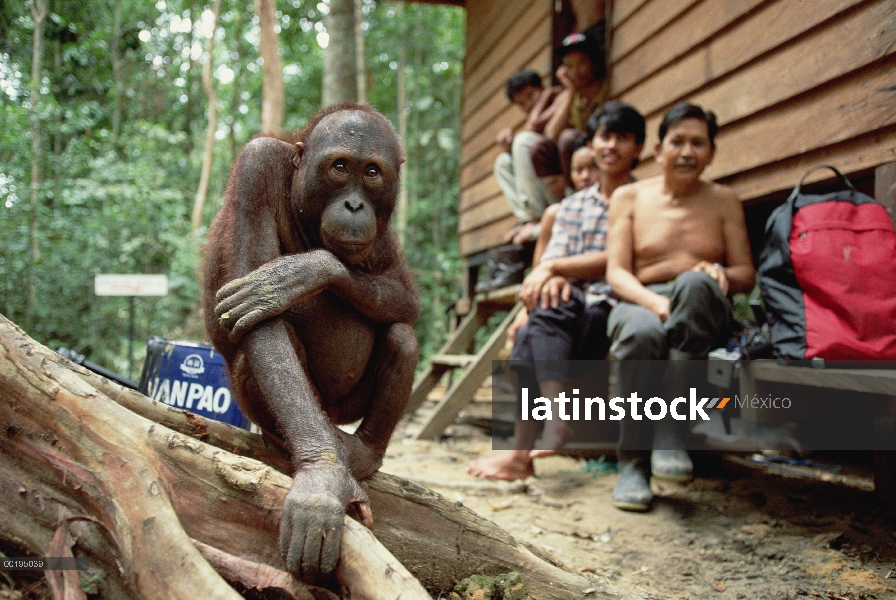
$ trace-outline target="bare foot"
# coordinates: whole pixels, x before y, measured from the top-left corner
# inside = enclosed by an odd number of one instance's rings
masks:
[[[561,448],[572,435],[571,429],[561,421],[551,426],[551,422],[546,426],[541,440],[538,445],[541,447],[529,452],[529,458],[532,459],[551,455]]]
[[[529,456],[531,459],[549,456],[554,454],[558,451],[555,449],[536,449],[529,452]]]
[[[527,450],[504,452],[480,458],[471,462],[466,469],[468,473],[478,478],[512,481],[523,479],[534,475],[534,469]]]

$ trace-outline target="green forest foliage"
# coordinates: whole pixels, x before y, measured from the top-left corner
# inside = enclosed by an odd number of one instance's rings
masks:
[[[93,295],[93,278],[98,273],[157,273],[169,276],[169,295],[136,299],[137,376],[148,335],[202,341],[197,277],[206,227],[195,235],[190,231],[190,214],[199,179],[208,109],[200,81],[211,14],[209,5],[193,0],[159,0],[155,5],[139,0],[50,0],[44,31],[42,78],[32,82],[32,43],[35,26],[29,2],[0,4],[0,311],[51,348],[68,347],[113,370],[127,374],[128,299]],[[404,42],[408,161],[405,166],[410,201],[405,252],[418,277],[424,308],[417,330],[424,356],[434,352],[447,333],[446,304],[459,294],[460,263],[456,237],[464,17],[462,9],[410,2],[398,11],[396,3],[365,0],[365,47],[369,102],[398,125],[397,89],[400,43]],[[224,0],[214,51],[213,68],[219,118],[211,189],[203,222],[207,225],[221,204],[229,166],[236,152],[260,127],[261,75],[253,1]],[[320,107],[323,53],[316,36],[324,30],[326,4],[306,0],[278,1],[279,38],[284,68],[286,129],[300,128]],[[32,204],[32,117],[38,121],[41,181]],[[112,49],[117,40],[120,51],[119,69],[113,69]],[[39,103],[31,107],[31,84],[39,84]],[[38,254],[33,253],[32,225]],[[121,18],[116,28],[116,4]]]

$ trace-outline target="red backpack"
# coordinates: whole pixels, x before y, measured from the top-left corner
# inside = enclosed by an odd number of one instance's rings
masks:
[[[807,172],[795,187],[787,201],[773,212],[767,221],[765,243],[760,255],[758,280],[768,314],[771,339],[777,355],[784,359],[865,360],[896,360],[896,231],[886,209],[871,197],[856,191],[847,178],[834,167],[822,165]],[[800,188],[807,176],[818,168],[829,168],[837,174],[848,189],[823,195],[801,194]]]

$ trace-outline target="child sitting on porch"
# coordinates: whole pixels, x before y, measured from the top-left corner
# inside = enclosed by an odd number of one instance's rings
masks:
[[[534,168],[532,150],[534,145],[544,139],[541,134],[552,113],[551,104],[560,88],[545,88],[538,73],[530,69],[524,69],[514,73],[505,84],[506,97],[528,115],[522,130],[515,134],[511,128],[505,128],[498,133],[495,143],[504,150],[496,159],[493,171],[501,190],[518,222],[504,237],[506,245],[489,252],[488,263],[490,271],[488,277],[476,286],[476,292],[486,291],[521,282],[531,254],[531,243],[538,235],[538,225],[545,208],[559,200],[563,194],[549,188]],[[523,243],[529,245],[527,253],[522,247]]]

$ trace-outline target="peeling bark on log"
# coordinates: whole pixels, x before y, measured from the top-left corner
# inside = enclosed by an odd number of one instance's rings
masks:
[[[224,579],[250,589],[267,590],[297,598],[325,598],[328,592],[319,588],[311,590],[284,572],[277,541],[282,503],[290,485],[288,456],[263,437],[153,401],[74,364],[36,343],[0,315],[0,505],[10,508],[0,515],[0,535],[39,555],[45,553],[59,525],[59,506],[76,516],[68,520],[78,554],[86,555],[105,575],[103,597],[156,598],[195,598],[198,589],[205,598],[240,598]],[[408,481],[379,472],[367,480],[375,521],[373,537],[365,527],[347,518],[337,577],[353,598],[427,598],[415,576],[433,593],[446,592],[465,576],[519,571],[533,599],[579,598],[591,587],[589,598],[641,598],[640,594],[601,584],[549,564],[515,541],[508,533],[464,507]],[[380,541],[389,550],[376,553]]]

